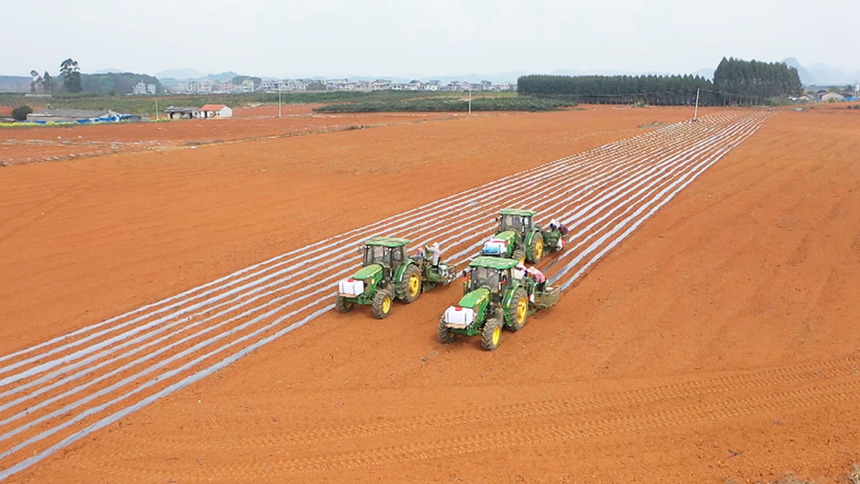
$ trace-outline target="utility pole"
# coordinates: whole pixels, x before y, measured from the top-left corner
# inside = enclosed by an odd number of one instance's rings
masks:
[[[471,86],[469,90],[468,105],[468,115],[471,115],[471,105],[472,101],[471,92]]]
[[[281,118],[281,86],[279,82],[278,87],[278,117]]]
[[[157,97],[155,97],[155,112],[156,120],[160,119],[159,118],[159,113],[158,108]]]
[[[694,116],[693,121],[697,121],[697,117],[699,98],[700,88],[697,88],[697,92],[695,105]]]

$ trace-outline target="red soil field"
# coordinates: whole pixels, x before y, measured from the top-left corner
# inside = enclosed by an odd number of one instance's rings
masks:
[[[380,322],[363,312],[326,314],[208,378],[156,402],[11,477],[9,482],[461,482],[772,482],[789,472],[817,482],[838,482],[859,462],[860,302],[860,219],[859,110],[783,110],[747,141],[719,161],[598,264],[549,311],[538,315],[494,352],[481,351],[475,341],[445,346],[434,341],[437,316],[461,293],[457,285],[432,292]],[[259,118],[114,126],[2,130],[0,157],[14,164],[0,169],[0,356],[193,287],[265,259],[539,164],[689,118],[689,108],[586,108],[555,113],[406,116]],[[80,159],[33,164],[40,150],[11,140],[45,140],[79,134],[85,139],[132,144],[146,139],[175,149],[99,149]],[[372,128],[344,130],[358,123]]]
[[[184,119],[161,123],[129,123],[93,126],[86,125],[26,126],[4,129],[0,134],[0,165],[58,161],[113,153],[166,150],[208,144],[294,136],[368,127],[417,122],[452,117],[447,113],[371,115],[336,115],[314,114],[312,105],[282,105],[281,117],[277,117],[277,106],[263,106],[255,108],[237,108],[235,118],[195,120]]]

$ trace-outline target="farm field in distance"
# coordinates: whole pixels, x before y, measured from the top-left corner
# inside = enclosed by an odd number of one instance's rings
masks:
[[[438,315],[462,293],[459,283],[427,293],[411,305],[397,304],[388,319],[376,320],[360,308],[346,315],[329,311],[212,374],[82,438],[9,477],[8,482],[205,482],[214,476],[218,482],[486,482],[772,482],[789,473],[818,482],[840,482],[859,461],[860,397],[860,230],[860,111],[829,106],[803,111],[769,109],[756,131],[707,169],[573,284],[554,308],[535,314],[519,333],[505,332],[498,351],[482,352],[478,337],[441,346],[435,339]],[[313,115],[310,105],[291,105],[280,119],[272,106],[237,110],[237,118],[125,125],[2,129],[0,138],[0,216],[0,358],[194,288],[279,255],[316,247],[307,257],[325,254],[345,233],[477,187],[565,157],[619,145],[665,128],[706,133],[708,120],[756,115],[755,108],[701,108],[702,126],[688,123],[692,109],[597,106],[547,113]],[[539,199],[566,193],[565,184],[519,182],[511,188]],[[302,264],[285,268],[290,278],[322,278]],[[12,430],[10,410],[1,407],[0,436]],[[463,239],[491,235],[463,223]],[[38,425],[6,440],[19,443],[39,432]],[[11,455],[0,458],[0,471],[21,460]],[[554,215],[550,209],[539,211],[541,223]],[[112,398],[127,391],[119,388],[98,398]],[[69,432],[86,427],[85,420],[71,424]],[[45,408],[61,410],[62,400]]]

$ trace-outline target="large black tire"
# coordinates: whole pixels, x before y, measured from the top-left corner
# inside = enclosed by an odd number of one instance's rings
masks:
[[[519,331],[525,325],[528,315],[528,296],[526,291],[521,287],[516,290],[507,307],[505,313],[508,328],[514,332]]]
[[[452,342],[455,336],[450,332],[450,330],[445,323],[444,314],[439,321],[437,336],[438,341],[443,344],[448,344]]]
[[[343,297],[339,295],[336,295],[335,308],[338,312],[342,313],[346,313],[351,311],[354,307],[353,303],[348,301]]]
[[[482,339],[481,344],[483,349],[490,351],[494,350],[499,346],[501,334],[502,323],[497,318],[488,318],[482,330]]]
[[[511,258],[520,262],[524,262],[525,260],[525,254],[523,250],[521,249],[516,249],[512,254]]]
[[[397,298],[406,303],[411,303],[417,300],[421,294],[421,276],[420,271],[416,265],[410,264],[405,270],[401,277],[401,278],[396,287]]]
[[[543,236],[541,232],[537,231],[533,237],[527,251],[526,256],[527,261],[531,263],[538,263],[542,258],[545,250]]]
[[[392,304],[392,293],[387,289],[379,289],[372,299],[372,313],[375,318],[382,319],[386,318],[390,312]]]

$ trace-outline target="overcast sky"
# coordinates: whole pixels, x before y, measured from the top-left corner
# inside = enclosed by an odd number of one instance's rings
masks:
[[[83,73],[109,68],[152,75],[164,70],[191,67],[208,74],[227,71],[267,77],[354,76],[427,77],[473,73],[488,74],[516,71],[547,73],[558,70],[690,73],[703,68],[714,68],[723,56],[772,62],[795,56],[804,66],[821,63],[848,71],[860,71],[857,32],[860,28],[860,0],[844,0],[825,4],[795,0],[557,0],[297,0],[76,0],[3,1],[4,48],[0,52],[0,75],[28,75],[30,71],[58,73],[60,61],[70,57],[78,61]]]

